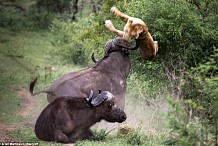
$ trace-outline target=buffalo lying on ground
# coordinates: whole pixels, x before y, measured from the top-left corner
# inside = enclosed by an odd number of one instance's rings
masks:
[[[45,141],[54,141],[64,143],[70,143],[78,140],[91,139],[95,138],[90,128],[93,125],[103,119],[109,122],[118,122],[120,123],[126,120],[126,114],[119,108],[115,105],[114,101],[114,97],[109,91],[104,91],[98,94],[96,98],[92,98],[94,92],[91,92],[89,98],[67,97],[63,97],[57,98],[46,107],[41,113],[36,122],[35,129],[35,133],[38,138]]]
[[[53,82],[52,86],[47,90],[38,92],[33,94],[33,89],[35,85],[36,79],[30,85],[30,91],[33,95],[44,92],[48,94],[47,98],[49,102],[53,101],[55,98],[63,96],[82,97],[87,97],[91,89],[93,89],[94,93],[98,93],[98,89],[111,92],[116,98],[115,99],[116,104],[124,110],[125,101],[124,99],[126,91],[126,80],[130,70],[130,60],[128,56],[128,50],[135,50],[140,46],[137,44],[134,46],[129,43],[128,41],[121,38],[116,38],[107,42],[105,46],[105,53],[103,58],[96,62],[93,66],[79,71],[73,72],[68,73],[60,77],[60,78]]]

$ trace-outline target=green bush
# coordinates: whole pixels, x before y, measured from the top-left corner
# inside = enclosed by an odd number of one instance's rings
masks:
[[[200,145],[209,145],[211,144],[209,139],[214,139],[213,128],[212,126],[208,126],[208,122],[206,119],[202,119],[196,116],[195,117],[193,111],[197,110],[201,110],[203,106],[197,105],[194,101],[190,100],[176,101],[172,98],[168,98],[169,102],[172,107],[171,111],[169,112],[167,117],[169,124],[170,131],[168,134],[168,138],[166,138],[163,142],[164,145],[183,145],[187,146]]]
[[[214,136],[209,138],[215,139],[216,120],[208,120],[214,117],[213,110],[217,111],[214,104],[217,104],[217,67],[216,63],[217,57],[210,57],[211,55],[216,54],[214,48],[217,48],[217,42],[218,38],[217,31],[217,20],[214,16],[218,14],[214,11],[214,6],[218,6],[213,0],[206,4],[204,1],[198,1],[202,7],[201,9],[196,9],[195,1],[186,1],[182,0],[174,1],[165,1],[167,0],[155,1],[142,0],[140,1],[133,1],[127,4],[128,9],[125,12],[130,15],[141,18],[148,24],[149,29],[155,40],[157,40],[159,45],[159,50],[154,62],[151,63],[152,68],[146,63],[140,63],[141,61],[137,54],[132,54],[133,63],[135,68],[133,68],[134,72],[137,72],[137,77],[142,76],[149,79],[154,78],[155,84],[159,80],[165,82],[167,89],[166,91],[175,99],[183,103],[178,105],[180,109],[174,111],[171,115],[172,116],[170,125],[173,130],[172,135],[179,139],[170,139],[179,145],[185,145],[188,143],[195,145],[200,141],[201,144],[207,142],[207,132]],[[145,90],[146,86],[142,86],[146,80],[142,79],[140,84]],[[160,81],[149,88],[151,88],[160,85]],[[187,125],[192,125],[191,128],[187,129]],[[210,7],[211,9],[202,10],[202,9]],[[195,73],[191,72],[195,67]],[[160,76],[154,76],[156,72]],[[181,116],[178,112],[184,113]],[[152,71],[157,67],[157,71]],[[154,66],[156,62],[158,66]],[[190,118],[189,113],[192,113]],[[120,9],[125,8],[121,6]],[[174,128],[173,125],[177,125]],[[176,101],[171,101],[176,103]]]
[[[0,22],[0,26],[3,27],[9,27],[13,29],[14,30],[34,30],[47,29],[48,27],[51,23],[53,19],[55,14],[53,13],[42,12],[38,13],[35,9],[31,7],[30,9],[22,12],[14,8],[5,8],[3,12],[2,10],[0,16],[1,17]]]
[[[91,55],[94,51],[96,55],[96,59],[102,57],[104,51],[103,50],[104,46],[107,41],[111,39],[112,38],[108,38],[109,36],[104,33],[104,27],[105,27],[103,23],[98,23],[99,20],[92,14],[88,17],[83,18],[79,19],[76,23],[68,19],[56,18],[53,22],[50,28],[52,35],[55,36],[54,39],[53,44],[61,48],[56,53],[61,55],[66,60],[71,61],[76,64],[80,64],[83,65],[93,63],[91,60]]]
[[[51,31],[53,36],[55,36],[53,42],[54,45],[59,47],[61,49],[56,51],[56,53],[60,55],[66,60],[71,61],[76,64],[87,64],[88,60],[87,51],[91,54],[90,52],[93,46],[94,45],[88,42],[90,41],[84,39],[83,37],[87,32],[87,28],[89,27],[85,24],[93,23],[92,20],[93,19],[85,18],[77,22],[73,22],[70,20],[64,20],[61,18],[55,18],[50,28]]]

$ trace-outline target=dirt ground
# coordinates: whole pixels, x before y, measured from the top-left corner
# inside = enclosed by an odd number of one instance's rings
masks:
[[[17,140],[15,139],[14,139],[8,136],[7,133],[8,132],[13,130],[16,129],[16,125],[8,124],[0,123],[0,142],[13,142]]]
[[[17,89],[16,92],[19,97],[23,97],[24,99],[24,100],[21,111],[20,110],[18,114],[25,118],[26,117],[31,115],[34,110],[36,106],[36,98],[33,97],[27,89],[23,88],[19,89]]]
[[[29,119],[27,121],[23,122],[15,123],[11,124],[3,123],[0,122],[0,142],[17,142],[17,140],[12,138],[13,137],[8,136],[7,133],[14,130],[18,127],[23,125],[27,125],[32,126],[34,124],[35,120],[32,115],[37,105],[37,103],[36,98],[33,97],[28,90],[24,88],[19,88],[21,89],[12,89],[16,92],[17,96],[23,98],[23,102],[24,101],[22,105],[21,112],[20,110],[17,114],[21,115],[24,119],[25,118]],[[28,117],[32,117],[31,118],[27,118]]]

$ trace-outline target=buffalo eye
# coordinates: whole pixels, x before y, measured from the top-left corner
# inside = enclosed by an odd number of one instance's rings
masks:
[[[110,103],[109,105],[108,103],[108,109],[111,109],[114,105],[114,103]]]

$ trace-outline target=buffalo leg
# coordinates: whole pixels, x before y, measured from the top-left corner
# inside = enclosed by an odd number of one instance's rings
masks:
[[[84,140],[90,140],[94,139],[94,135],[92,131],[90,130],[92,129],[89,129],[84,131],[84,129],[82,132],[82,129],[77,129],[76,131],[72,133],[69,137],[69,141],[73,141]]]
[[[55,141],[58,142],[62,143],[66,143],[75,142],[71,140],[60,130],[55,130],[54,134],[55,138]]]
[[[71,118],[68,112],[68,111],[63,107],[67,105],[63,104],[60,104],[59,108],[58,108],[54,111],[55,115],[55,119],[56,119],[54,123],[55,125],[54,135],[55,137],[55,141],[63,143],[75,142],[70,139],[69,139],[68,135],[73,132],[74,127],[73,122],[72,124]]]
[[[95,137],[92,131],[90,130],[92,129],[88,129],[88,130],[84,132],[84,133],[80,136],[84,138],[81,139],[87,139],[91,140],[95,138]]]

